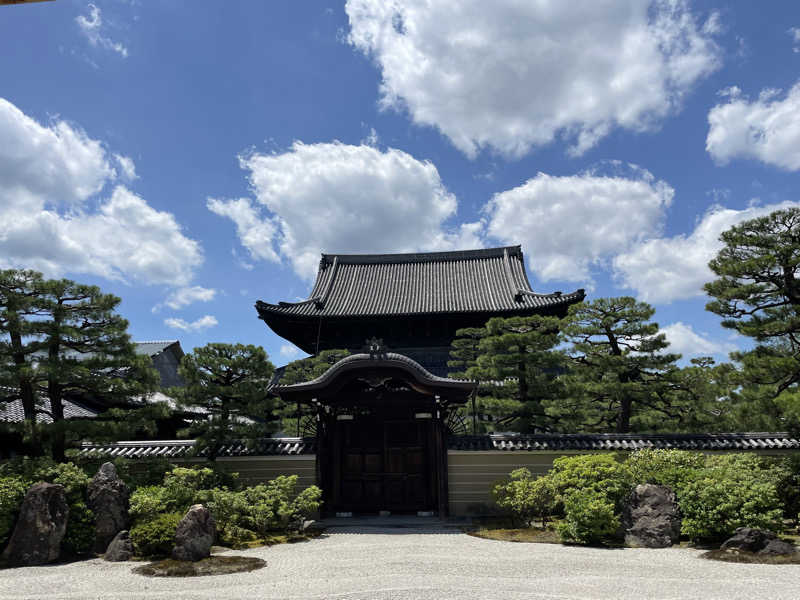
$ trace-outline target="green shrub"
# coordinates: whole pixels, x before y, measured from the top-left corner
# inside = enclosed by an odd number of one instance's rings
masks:
[[[295,492],[298,478],[295,474],[290,476],[279,476],[263,485],[245,488],[241,492],[249,509],[244,523],[247,528],[261,535],[271,531],[278,531],[299,530],[307,517],[320,507],[321,491],[317,486],[310,486],[298,494]]]
[[[613,502],[604,493],[589,489],[571,491],[565,495],[564,500],[565,517],[558,525],[558,532],[564,541],[586,544],[596,544],[606,540],[618,531],[620,524]]]
[[[686,485],[682,492],[680,506],[683,517],[682,534],[695,541],[717,541],[732,535],[736,528],[746,526],[763,528],[778,532],[782,529],[782,509],[777,489],[784,473],[773,461],[765,460],[750,454],[731,454],[709,457],[699,477]]]
[[[3,548],[10,537],[17,518],[22,501],[31,484],[18,475],[8,475],[6,476],[0,476],[0,551]]]
[[[553,512],[556,492],[552,478],[548,476],[533,478],[528,468],[521,468],[510,472],[508,481],[494,485],[493,494],[496,504],[502,509],[510,514],[515,525],[520,524],[526,527],[530,527],[535,517],[541,518],[543,526],[547,517]]]
[[[248,503],[243,493],[217,488],[212,490],[204,490],[199,492],[197,500],[206,506],[212,514],[216,522],[218,539],[221,544],[235,549],[257,538],[256,533],[244,526],[245,522],[249,522],[249,516],[252,508]]]
[[[95,539],[95,521],[94,514],[83,501],[77,501],[68,505],[69,509],[67,525],[65,535],[62,541],[62,549],[66,551],[69,555],[76,556],[86,555],[90,553]]]
[[[179,522],[184,514],[180,512],[172,512],[159,515],[152,519],[143,521],[131,528],[130,535],[136,555],[143,557],[163,557],[169,555],[174,545],[176,531]]]
[[[151,520],[160,514],[177,511],[184,506],[178,506],[173,498],[168,497],[168,491],[162,486],[154,485],[140,487],[133,492],[130,497],[130,507],[129,512],[131,517],[134,522],[146,521]]]
[[[698,477],[700,471],[705,467],[705,457],[701,453],[678,450],[652,449],[644,449],[632,453],[625,464],[630,471],[633,485],[649,483],[668,486],[680,497],[681,490],[690,482]]]
[[[624,498],[630,491],[632,485],[631,474],[627,466],[619,461],[614,455],[606,454],[590,454],[570,457],[563,457],[555,459],[553,463],[553,468],[549,474],[555,487],[557,504],[555,508],[562,508],[566,500],[566,496],[574,491],[593,491],[607,498],[618,510]]]
[[[784,513],[784,518],[789,518],[797,522],[798,516],[800,512],[800,455],[794,454],[779,461],[782,468],[783,476],[778,484],[777,489],[778,494]]]

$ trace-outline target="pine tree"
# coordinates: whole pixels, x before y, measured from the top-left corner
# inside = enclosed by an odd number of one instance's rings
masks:
[[[800,209],[791,208],[740,223],[722,234],[720,239],[725,244],[709,265],[718,278],[705,285],[705,290],[713,299],[705,308],[723,317],[722,325],[754,340],[756,346],[751,350],[733,353],[731,357],[741,365],[741,388],[735,395],[743,428],[800,428],[800,273]]]
[[[564,338],[572,345],[569,351],[571,359],[567,374],[562,378],[568,390],[568,400],[561,408],[572,413],[562,415],[565,419],[569,417],[572,427],[600,431],[614,430],[621,433],[629,432],[634,424],[641,429],[640,415],[653,411],[664,416],[669,416],[668,376],[677,368],[675,363],[681,356],[664,352],[668,344],[657,323],[649,321],[655,312],[651,306],[630,297],[599,298],[590,303],[571,305],[563,332]]]
[[[493,318],[487,322],[485,335],[479,343],[480,354],[474,364],[465,371],[469,379],[485,382],[492,382],[495,388],[490,397],[494,402],[493,410],[497,412],[512,409],[511,413],[501,418],[501,422],[521,431],[548,431],[553,429],[556,420],[551,409],[561,395],[561,388],[558,377],[564,359],[562,354],[554,349],[558,343],[560,319],[553,317],[535,315],[523,317]]]
[[[11,270],[0,274],[2,282],[2,332],[6,338],[0,358],[0,379],[18,392],[24,403],[26,426],[37,428],[50,445],[51,454],[55,460],[64,461],[67,442],[71,437],[82,436],[107,435],[101,419],[94,423],[75,423],[65,420],[64,402],[69,399],[96,399],[107,405],[123,405],[157,388],[158,376],[147,357],[137,355],[127,332],[127,321],[114,311],[121,300],[115,296],[102,293],[97,287],[79,284],[69,280],[44,280],[39,273]],[[53,424],[42,425],[41,415],[49,416]],[[27,395],[31,390],[34,395],[32,412]]]
[[[21,401],[24,417],[21,429],[25,443],[25,453],[29,455],[41,454],[42,450],[37,419],[41,403],[36,393],[40,375],[33,367],[32,356],[41,348],[36,332],[37,319],[43,311],[42,290],[44,282],[40,273],[28,270],[2,270],[0,277],[0,402]]]
[[[274,367],[263,348],[251,345],[216,343],[210,343],[182,357],[179,373],[186,383],[185,387],[170,389],[171,393],[182,407],[206,413],[208,419],[194,422],[190,432],[198,437],[197,448],[205,450],[211,461],[218,456],[221,446],[232,440],[252,440],[266,435],[272,432],[276,421],[274,401],[267,388],[274,371]]]

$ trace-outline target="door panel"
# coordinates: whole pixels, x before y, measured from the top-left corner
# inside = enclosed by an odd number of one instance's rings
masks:
[[[334,498],[335,510],[373,512],[388,510],[399,512],[412,512],[420,510],[429,510],[435,506],[433,490],[429,489],[431,461],[429,445],[431,421],[413,420],[381,420],[373,418],[358,418],[352,421],[337,422],[341,461],[338,497]]]

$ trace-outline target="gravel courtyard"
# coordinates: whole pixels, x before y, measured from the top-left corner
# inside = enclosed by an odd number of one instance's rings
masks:
[[[795,600],[800,597],[800,566],[738,565],[699,560],[700,551],[681,549],[649,550],[628,549],[608,550],[541,544],[521,544],[480,539],[449,529],[344,528],[310,542],[234,552],[267,560],[266,568],[250,573],[187,579],[149,579],[132,573],[133,563],[107,563],[99,559],[71,564],[0,571],[0,599],[21,600],[30,598],[111,599],[299,599],[400,599],[419,600],[560,599],[725,599],[778,599]]]

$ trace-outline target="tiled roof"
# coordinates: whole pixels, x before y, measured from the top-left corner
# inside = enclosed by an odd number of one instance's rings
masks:
[[[701,451],[796,450],[800,449],[800,440],[785,433],[723,433],[721,434],[535,434],[531,435],[515,434],[471,436],[451,436],[448,440],[448,450],[464,451],[549,452],[572,451],[632,451],[646,448],[661,449],[675,449]],[[141,458],[155,457],[178,458],[190,456],[195,440],[167,440],[163,441],[133,441],[104,444],[83,443],[80,453],[87,456]],[[251,446],[244,442],[233,442],[223,446],[219,456],[256,456],[307,455],[315,453],[315,438],[266,438],[255,441]]]
[[[22,422],[24,419],[24,412],[21,400],[11,400],[13,401],[0,403],[0,422]],[[93,418],[97,416],[98,412],[90,409],[80,404],[65,399],[63,402],[65,419],[82,418]],[[36,421],[43,423],[52,423],[52,419],[49,415],[40,413]]]
[[[800,439],[793,437],[786,433],[731,433],[709,434],[505,434],[474,436],[453,436],[448,439],[448,448],[452,450],[477,451],[546,451],[635,450],[649,448],[656,449],[713,450],[800,449]]]
[[[139,458],[179,458],[191,456],[195,440],[167,440],[165,441],[128,441],[105,444],[83,443],[79,453],[84,456]],[[225,445],[218,451],[218,456],[245,456],[294,455],[313,454],[315,450],[315,438],[265,438],[256,441],[251,445],[240,441],[232,442]],[[205,455],[201,450],[199,457]]]
[[[159,341],[152,341],[134,342],[136,353],[141,355],[154,356],[162,352],[169,347],[180,342],[177,340],[163,340]]]
[[[520,245],[488,249],[446,252],[405,254],[335,255],[323,253],[315,284],[308,299],[302,302],[270,304],[258,300],[256,307],[262,318],[275,314],[303,317],[326,317],[429,314],[459,312],[513,312],[569,305],[584,299],[584,290],[567,293],[537,294],[532,291],[526,274]]]

